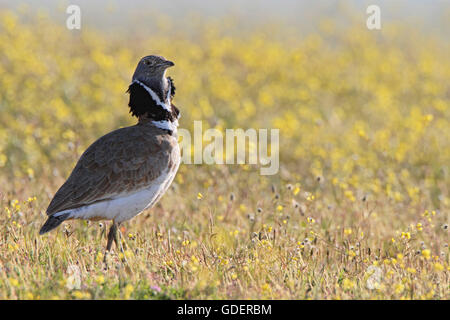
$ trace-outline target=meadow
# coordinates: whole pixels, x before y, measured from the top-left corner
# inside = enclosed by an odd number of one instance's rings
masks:
[[[315,32],[300,36],[286,26],[234,30],[227,21],[193,25],[190,34],[163,20],[154,34],[115,34],[87,27],[73,33],[47,16],[3,11],[0,16],[0,299],[450,299],[448,221],[450,206],[450,66],[448,41],[393,23],[383,25],[382,31],[372,32],[363,25],[336,26],[331,19],[320,22]],[[50,199],[69,174],[84,149],[102,135],[117,128],[136,123],[128,112],[126,91],[138,59],[156,52],[177,63],[169,72],[177,88],[174,104],[181,110],[180,128],[192,129],[194,120],[203,120],[203,128],[280,128],[280,173],[263,177],[255,165],[182,165],[171,188],[157,206],[121,226],[125,253],[115,250],[108,257],[108,269],[103,263],[107,222],[69,221],[45,236],[38,236]]]

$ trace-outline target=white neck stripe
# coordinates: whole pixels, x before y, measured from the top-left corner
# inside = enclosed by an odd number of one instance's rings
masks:
[[[169,88],[169,93],[167,99],[167,103],[162,103],[160,99],[156,93],[150,88],[143,83],[136,79],[132,81],[132,83],[136,83],[143,87],[151,96],[152,98],[156,103],[156,104],[160,106],[164,109],[169,112],[172,112],[170,104],[170,90]]]
[[[162,120],[160,121],[151,121],[155,126],[161,129],[169,130],[176,133],[177,131],[178,123],[177,119],[173,122],[166,120]]]
[[[170,100],[171,94],[171,85],[169,85],[169,87],[167,97],[167,102],[170,106],[171,102]]]

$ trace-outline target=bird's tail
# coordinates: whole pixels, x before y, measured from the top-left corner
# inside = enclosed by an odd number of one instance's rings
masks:
[[[41,228],[39,234],[41,235],[50,231],[56,228],[57,227],[64,221],[68,218],[69,218],[70,213],[66,213],[56,216],[54,215],[50,216]]]

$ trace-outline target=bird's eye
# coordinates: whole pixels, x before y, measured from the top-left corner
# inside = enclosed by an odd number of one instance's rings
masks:
[[[150,62],[147,60],[145,60],[144,63],[146,65],[150,65]]]

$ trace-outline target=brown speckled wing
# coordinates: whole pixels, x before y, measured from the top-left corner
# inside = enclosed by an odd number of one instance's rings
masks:
[[[120,194],[137,191],[150,185],[168,166],[172,167],[178,159],[172,159],[179,154],[172,152],[177,143],[176,137],[168,134],[163,130],[147,125],[139,124],[137,125],[116,130],[102,137],[93,143],[82,155],[68,179],[59,189],[52,200],[47,210],[48,215],[65,210],[79,207],[112,198]]]

